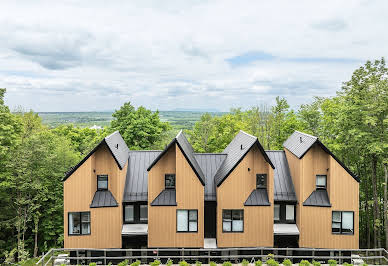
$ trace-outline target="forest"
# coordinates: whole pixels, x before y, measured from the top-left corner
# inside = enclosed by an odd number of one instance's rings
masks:
[[[273,106],[264,105],[251,107],[247,109],[237,108],[220,115],[206,113],[190,128],[184,128],[185,132],[194,148],[198,152],[221,152],[240,129],[258,137],[264,149],[275,150],[282,149],[283,143],[296,129],[316,136],[360,178],[360,247],[388,247],[388,225],[387,194],[388,163],[388,70],[384,58],[372,62],[368,61],[354,72],[347,82],[345,80],[335,96],[326,98],[315,97],[313,101],[300,106],[295,110],[290,107],[286,98],[279,96]],[[161,119],[159,112],[153,112],[144,107],[135,108],[129,101],[113,113],[113,120],[103,129],[82,128],[71,124],[62,124],[55,127],[47,127],[36,112],[19,110],[12,113],[3,100],[7,89],[0,89],[0,259],[8,262],[23,261],[40,255],[53,247],[61,247],[63,243],[63,194],[62,179],[67,171],[78,162],[105,136],[118,129],[130,149],[163,149],[177,133],[178,128]]]

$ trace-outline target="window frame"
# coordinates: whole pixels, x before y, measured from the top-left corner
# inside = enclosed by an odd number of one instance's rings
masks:
[[[177,209],[176,212],[176,233],[198,233],[198,209]],[[178,211],[186,211],[187,215],[187,231],[178,231]],[[190,222],[194,222],[194,220],[190,220],[190,212],[192,211],[196,212],[196,216],[197,218],[195,222],[196,222],[196,231],[190,231]]]
[[[165,174],[165,179],[164,177],[165,185],[165,189],[176,189],[176,174],[174,173],[168,173],[170,174]],[[174,184],[173,188],[172,186],[167,186],[166,182],[167,178],[167,176],[173,176],[174,178]]]
[[[123,211],[122,216],[123,214],[122,221],[123,219],[123,224],[147,224],[148,222],[148,206],[147,202],[143,201],[141,202],[133,202],[123,203]],[[125,221],[125,206],[132,205],[134,212],[134,217],[133,221]],[[147,220],[141,220],[140,217],[140,206],[141,206],[143,205],[147,206]]]
[[[327,175],[321,174],[317,174],[316,177],[316,189],[326,190],[327,188]],[[318,177],[322,177],[324,176],[325,178],[325,183],[324,187],[322,186],[318,186],[317,183]]]
[[[355,228],[354,230],[355,224],[354,211],[346,211],[334,210],[332,211],[331,228],[331,233],[335,235],[354,235],[354,234]],[[352,232],[343,232],[342,224],[343,222],[343,213],[345,212],[352,213]],[[340,232],[333,232],[333,216],[334,212],[339,212],[340,214],[340,222],[334,222],[340,224]]]
[[[281,213],[281,204],[274,204],[274,221],[275,223],[280,221]],[[279,219],[275,219],[275,207],[278,206],[279,213],[278,218]]]
[[[266,173],[262,173],[260,174],[256,174],[256,189],[266,189],[267,187],[267,175]],[[264,177],[264,184],[263,186],[259,185],[259,182],[258,181],[260,177]]]
[[[97,175],[97,191],[102,191],[109,190],[109,176],[107,174],[103,174],[101,175]],[[99,185],[99,177],[106,177],[106,188],[100,188]]]
[[[244,233],[245,228],[244,215],[244,209],[222,209],[222,232],[225,233]],[[242,223],[243,221],[242,231],[233,231],[233,212],[237,212],[237,211],[242,213]],[[224,228],[223,223],[224,225],[224,212],[230,212],[231,218],[231,230],[229,231],[225,231]]]
[[[90,211],[84,211],[82,212],[68,212],[68,236],[80,236],[91,235],[91,216]],[[77,214],[79,215],[80,225],[80,232],[79,234],[73,233],[69,233],[73,230],[70,230],[70,214]],[[89,224],[89,233],[83,233],[82,230],[82,224]],[[87,213],[89,214],[89,222],[82,222],[82,214],[84,214]]]
[[[277,202],[274,203],[274,205],[280,205],[279,217],[279,221],[274,219],[274,223],[285,224],[295,224],[296,222],[296,210],[297,206],[296,202],[277,201]],[[286,213],[286,206],[289,205],[293,205],[294,207],[294,220],[287,220]]]

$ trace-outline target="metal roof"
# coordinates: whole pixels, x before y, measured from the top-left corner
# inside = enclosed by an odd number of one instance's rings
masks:
[[[175,206],[177,205],[176,200],[176,190],[174,189],[165,189],[152,201],[151,206]]]
[[[331,207],[331,206],[327,191],[326,189],[319,189],[312,192],[312,193],[306,200],[303,204],[304,206],[308,206],[327,207]]]
[[[253,190],[251,194],[249,196],[244,204],[244,206],[270,206],[270,204],[268,196],[267,189],[261,188],[262,189],[257,189]]]
[[[125,142],[119,132],[120,131],[116,131],[106,137],[92,150],[76,165],[69,170],[66,174],[62,181],[64,181],[69,177],[88,159],[99,147],[103,145],[107,145],[108,148],[116,162],[121,171],[121,169],[123,169],[128,159],[129,148],[127,146]]]
[[[275,165],[274,174],[274,201],[289,201],[296,202],[297,200],[292,179],[289,168],[288,162],[284,151],[266,151],[267,155]]]
[[[191,167],[197,176],[201,183],[205,186],[205,178],[201,168],[196,160],[194,156],[194,151],[192,147],[184,135],[182,129],[177,135],[170,143],[158,156],[150,165],[147,170],[148,171],[152,170],[151,169],[160,159],[168,150],[172,145],[177,144],[177,145],[180,149]]]
[[[263,148],[256,137],[249,134],[241,130],[240,131],[223,151],[227,156],[215,175],[214,179],[217,186],[220,186],[222,183],[229,175],[245,156],[254,145],[258,145],[257,146],[267,162],[271,165],[272,168],[275,168],[271,161],[268,157]]]
[[[124,191],[123,202],[146,201],[148,200],[148,175],[147,168],[155,159],[162,151],[129,151],[129,162],[127,171]]]
[[[226,158],[226,154],[214,153],[216,154],[206,153],[195,153],[194,155],[205,176],[205,200],[210,201],[216,201],[216,188],[214,182],[214,176],[220,166],[225,159]]]
[[[109,190],[99,190],[95,192],[90,208],[110,207],[117,207],[118,205],[117,201]]]

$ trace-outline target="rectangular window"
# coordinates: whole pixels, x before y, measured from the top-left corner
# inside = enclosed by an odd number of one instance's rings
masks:
[[[140,221],[148,221],[148,209],[147,205],[140,205]]]
[[[294,219],[295,210],[295,206],[293,205],[286,205],[286,220],[289,221],[293,221]]]
[[[168,189],[175,189],[175,174],[165,174],[165,188]]]
[[[267,186],[267,174],[256,174],[256,182],[257,188],[266,188]]]
[[[127,222],[133,222],[134,220],[134,205],[125,205],[124,208],[124,221]]]
[[[68,215],[68,234],[71,235],[89,235],[90,233],[90,212],[69,212]]]
[[[107,190],[108,188],[108,175],[97,175],[97,190]]]
[[[332,233],[337,234],[354,234],[354,212],[352,211],[333,211],[332,214]]]
[[[244,230],[244,214],[243,210],[223,210],[222,216],[223,218],[223,232],[243,232]]]
[[[326,175],[316,175],[316,188],[319,189],[326,189],[326,185],[327,177]]]
[[[274,221],[279,221],[280,219],[280,206],[279,204],[275,204],[274,207]]]
[[[177,232],[197,232],[198,230],[198,211],[196,210],[177,210]]]

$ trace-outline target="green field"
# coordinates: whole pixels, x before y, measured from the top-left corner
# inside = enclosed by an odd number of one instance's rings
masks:
[[[42,119],[43,123],[51,127],[57,127],[58,125],[71,123],[77,126],[84,127],[90,127],[94,125],[100,126],[104,127],[109,125],[111,120],[113,119],[112,112],[39,112],[38,114]],[[162,121],[166,121],[170,122],[174,129],[191,129],[195,123],[195,122],[199,120],[201,116],[204,112],[194,111],[160,111],[160,117]],[[222,115],[222,112],[209,112],[213,115]]]

